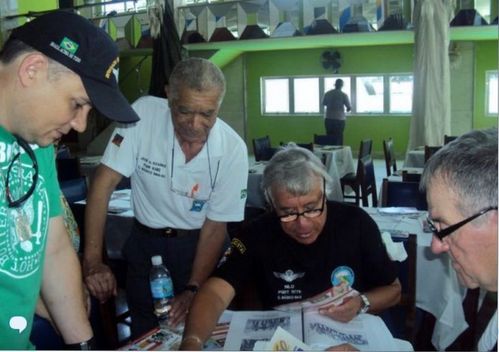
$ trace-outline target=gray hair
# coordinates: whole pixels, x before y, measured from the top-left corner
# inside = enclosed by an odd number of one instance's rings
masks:
[[[283,188],[288,192],[294,195],[299,196],[308,194],[313,188],[317,178],[324,178],[327,190],[332,181],[331,177],[327,172],[321,160],[309,150],[298,146],[292,142],[283,147],[273,156],[264,170],[263,175],[262,186],[267,200],[270,204],[274,204],[272,192],[272,187]]]
[[[168,99],[174,101],[178,99],[179,90],[182,88],[187,88],[201,92],[211,90],[217,90],[220,92],[219,99],[219,106],[224,98],[226,88],[226,84],[224,76],[221,70],[214,64],[208,60],[197,57],[192,57],[181,61],[175,66],[169,79],[169,95]]]
[[[464,216],[468,216],[488,206],[497,206],[498,198],[498,132],[496,127],[484,130],[474,130],[463,135],[443,147],[429,159],[425,167],[420,183],[420,189],[424,191],[429,188],[436,177],[440,177],[458,196],[458,208]]]

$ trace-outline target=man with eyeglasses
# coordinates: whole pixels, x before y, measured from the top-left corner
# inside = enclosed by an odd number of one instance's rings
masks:
[[[323,164],[312,152],[292,143],[275,154],[264,170],[262,185],[267,199],[272,206],[273,211],[258,218],[242,229],[242,233],[234,238],[226,260],[202,287],[193,302],[186,323],[181,349],[198,351],[209,337],[219,317],[235,296],[245,290],[248,282],[254,282],[263,309],[271,309],[276,306],[306,299],[346,282],[362,294],[345,301],[341,306],[328,308],[320,313],[338,321],[348,322],[358,314],[380,312],[399,302],[401,289],[395,264],[389,259],[376,224],[361,208],[327,200],[326,193],[332,181]]]
[[[172,277],[175,294],[168,320],[173,327],[182,321],[198,288],[212,272],[229,242],[226,229],[226,222],[241,221],[244,216],[248,171],[247,148],[240,136],[227,124],[217,116],[225,93],[225,79],[221,70],[207,59],[189,58],[178,63],[171,74],[166,91],[168,99],[146,96],[140,98],[132,105],[142,119],[135,126],[115,128],[89,190],[85,224],[86,234],[83,266],[85,281],[90,291],[102,302],[116,294],[117,286],[115,278],[109,267],[103,263],[102,253],[106,213],[110,195],[123,177],[130,177],[135,223],[122,251],[127,263],[127,301],[132,320],[132,336],[137,337],[158,325],[153,309],[149,278],[152,256],[160,254]]]
[[[80,264],[65,229],[61,210],[60,193],[54,159],[53,143],[73,129],[80,133],[85,130],[89,111],[94,107],[107,117],[122,122],[136,122],[139,118],[119,90],[113,70],[118,62],[118,47],[104,31],[77,14],[61,11],[55,11],[40,16],[13,30],[0,53],[0,245],[0,349],[23,350],[34,349],[30,339],[37,299],[41,296],[68,348],[87,349],[92,345],[92,331],[83,302]]]
[[[468,288],[480,288],[492,292],[497,292],[498,284],[497,278],[498,268],[498,225],[497,208],[498,196],[497,192],[498,182],[498,136],[497,127],[486,130],[476,130],[465,134],[446,145],[430,158],[425,166],[420,185],[421,189],[426,192],[429,208],[428,224],[433,232],[433,236],[431,248],[434,253],[448,253],[449,257],[461,283]],[[478,345],[478,351],[496,350],[498,328],[496,311]]]

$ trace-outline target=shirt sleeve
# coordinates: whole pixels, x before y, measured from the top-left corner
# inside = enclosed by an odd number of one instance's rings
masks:
[[[248,235],[249,231],[247,232],[243,231],[240,235],[232,239],[230,248],[222,260],[222,264],[217,268],[212,276],[220,278],[229,283],[234,289],[236,293],[241,292],[249,278],[252,277],[252,268],[254,268],[252,256],[252,247]]]

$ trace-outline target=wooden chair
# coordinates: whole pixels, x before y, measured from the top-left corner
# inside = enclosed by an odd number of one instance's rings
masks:
[[[425,164],[429,159],[430,157],[438,151],[441,147],[442,146],[433,146],[425,145],[424,150],[424,158]]]
[[[276,149],[272,148],[270,138],[267,134],[267,136],[253,139],[253,150],[255,158],[255,161],[265,161],[270,160],[270,159],[273,155],[275,153]]]
[[[330,135],[320,135],[314,134],[314,143],[320,145],[334,145],[334,137]]]
[[[425,194],[419,191],[419,182],[392,181],[384,178],[382,182],[381,199],[381,207],[388,207],[394,206],[401,207],[414,207],[419,210],[427,210],[428,208]]]
[[[387,173],[387,177],[391,176],[392,173],[396,175],[397,170],[396,159],[393,148],[393,140],[391,137],[387,140],[383,140],[383,146],[385,161],[386,169]]]
[[[419,182],[421,178],[421,174],[419,173],[412,173],[406,170],[402,170],[401,177],[402,175],[402,181],[407,182]]]
[[[369,206],[368,196],[371,195],[372,199],[372,207],[377,207],[378,203],[377,194],[376,181],[373,161],[370,155],[367,155],[360,159],[360,167],[358,171],[360,174],[359,180],[361,193],[362,203],[364,207]]]
[[[367,156],[371,156],[372,146],[372,139],[363,139],[360,143],[358,159],[357,166],[357,173],[349,173],[340,178],[340,182],[344,199],[354,199],[355,204],[358,206],[361,198],[360,187],[361,182],[359,178],[359,173],[360,161],[363,157]],[[346,193],[345,194],[346,186],[350,187],[354,193],[354,196]]]
[[[457,138],[458,138],[458,136],[444,135],[444,145],[448,144],[449,143]]]

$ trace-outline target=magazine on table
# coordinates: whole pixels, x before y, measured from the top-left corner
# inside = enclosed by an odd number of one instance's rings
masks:
[[[397,350],[397,346],[393,337],[381,318],[368,314],[360,314],[348,323],[341,323],[333,320],[326,316],[319,314],[319,309],[343,303],[346,298],[359,294],[348,285],[342,285],[305,300],[275,307],[275,310],[265,311],[234,311],[225,342],[224,350],[253,350],[256,344],[258,349],[263,343],[271,340],[278,328],[284,329],[288,333],[295,337],[314,350],[323,350],[331,346],[348,343],[362,351],[378,350],[393,351]],[[288,341],[288,345],[297,345]]]

